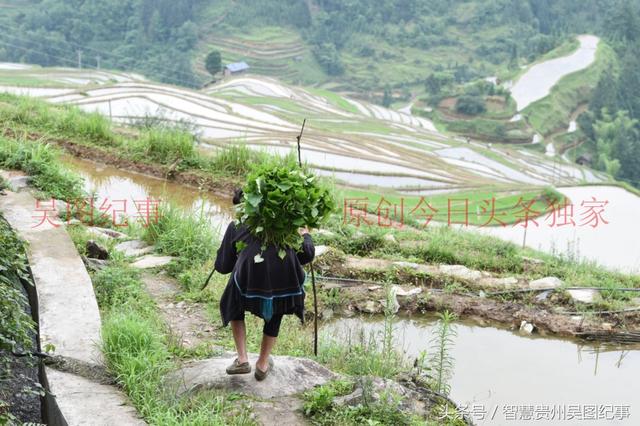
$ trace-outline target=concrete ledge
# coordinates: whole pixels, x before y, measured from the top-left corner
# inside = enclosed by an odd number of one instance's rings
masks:
[[[0,196],[0,212],[20,237],[27,242],[27,255],[35,285],[40,346],[53,345],[55,355],[89,365],[102,365],[104,361],[100,350],[101,336],[101,319],[91,280],[71,239],[55,214],[47,214],[48,219],[38,226],[43,213],[36,210],[36,200],[27,192],[9,192],[4,196]],[[117,388],[92,382],[79,376],[45,367],[41,371],[41,381],[50,392],[45,399],[44,416],[48,425],[134,425],[145,424],[137,416],[133,408],[125,406],[126,398]]]
[[[94,383],[84,378],[45,367],[45,374],[50,392],[47,396],[46,406],[54,409],[48,410],[48,425],[77,425],[98,426],[145,425],[144,421],[140,420],[134,408],[126,405],[128,402],[125,397],[111,386]]]

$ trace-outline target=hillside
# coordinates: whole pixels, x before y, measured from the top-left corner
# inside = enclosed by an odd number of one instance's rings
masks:
[[[324,84],[381,100],[383,88],[390,87],[400,97],[409,98],[411,92],[421,91],[426,78],[433,72],[450,72],[458,83],[493,75],[507,75],[517,70],[520,64],[529,62],[559,45],[567,34],[599,28],[602,17],[596,13],[586,15],[567,1],[555,2],[460,1],[446,2],[438,0],[380,1],[359,0],[344,6],[341,2],[292,0],[282,1],[224,0],[213,3],[199,0],[165,1],[129,0],[121,2],[50,1],[7,0],[0,8],[0,24],[2,28],[0,60],[65,66],[77,64],[77,50],[84,50],[85,64],[96,67],[99,55],[103,66],[140,71],[159,80],[187,85],[208,78],[202,71],[202,58],[212,49],[221,50],[224,61],[246,60],[256,73],[274,77],[291,83]],[[199,76],[194,77],[191,67],[192,63]],[[594,8],[604,11],[606,4]]]
[[[538,0],[520,1],[360,0],[345,4],[331,0],[242,1],[226,0],[212,3],[199,0],[167,1],[136,0],[93,2],[75,0],[70,2],[7,0],[0,7],[0,60],[54,66],[118,69],[141,73],[150,79],[181,86],[200,87],[213,78],[204,71],[204,57],[212,51],[220,51],[223,63],[246,61],[250,67],[249,74],[271,78],[289,84],[343,95],[427,118],[442,131],[485,142],[522,144],[543,139],[550,155],[556,152],[574,161],[578,159],[633,185],[640,186],[640,168],[637,164],[640,107],[626,98],[628,87],[636,87],[637,49],[638,5],[636,0],[589,0],[576,9],[574,2]],[[508,85],[541,62],[572,55],[578,46],[574,35],[588,33],[601,38],[595,65],[563,77],[545,97],[519,112]],[[629,124],[621,117],[614,126],[633,129],[614,141],[603,129],[626,111]],[[15,83],[33,86],[40,83],[13,76]],[[385,127],[385,123],[368,123],[373,128]],[[597,86],[597,101],[592,103],[592,93]],[[602,115],[604,105],[610,115]]]

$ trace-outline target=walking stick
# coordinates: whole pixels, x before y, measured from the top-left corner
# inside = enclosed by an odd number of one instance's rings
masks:
[[[215,271],[215,268],[214,268],[209,275],[201,289],[201,291],[205,289],[208,285],[211,278]]]
[[[318,352],[318,314],[317,297],[317,293],[315,279],[315,275],[313,261],[310,262],[310,267],[312,282],[313,301],[314,311],[314,355],[317,356]],[[301,154],[301,140],[306,122],[306,119],[304,119],[300,133],[296,138],[297,140],[297,146],[298,158],[299,166],[302,167]]]

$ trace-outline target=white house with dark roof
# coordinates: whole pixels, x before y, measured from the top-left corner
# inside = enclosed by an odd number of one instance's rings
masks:
[[[227,64],[224,68],[224,76],[229,76],[243,73],[249,69],[249,65],[247,63],[243,62],[239,62],[235,63]]]

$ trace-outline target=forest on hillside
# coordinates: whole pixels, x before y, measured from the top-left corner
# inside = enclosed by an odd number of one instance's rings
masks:
[[[0,19],[0,60],[31,63],[47,66],[78,66],[78,52],[81,52],[83,66],[89,68],[98,67],[136,71],[162,81],[185,86],[197,86],[199,82],[191,67],[191,53],[197,41],[196,8],[203,0],[44,0],[37,2],[31,2],[23,6],[11,8]]]
[[[619,0],[585,0],[577,8],[575,2],[567,0],[382,0],[238,0],[224,12],[223,26],[239,31],[263,25],[274,25],[292,28],[299,32],[310,46],[314,55],[327,74],[337,76],[345,74],[345,57],[372,62],[382,59],[401,63],[409,58],[394,57],[393,52],[379,47],[383,42],[386,46],[415,48],[426,53],[437,48],[460,52],[460,58],[453,63],[443,63],[442,67],[454,67],[458,81],[466,81],[482,75],[486,65],[517,64],[519,58],[531,60],[555,47],[566,33],[599,32],[608,13]],[[214,24],[207,10],[224,1],[207,2],[203,0],[47,0],[14,2],[16,7],[0,9],[0,59],[50,65],[74,66],[77,62],[77,51],[83,51],[86,66],[95,67],[101,55],[102,66],[141,71],[163,81],[192,86],[200,82],[194,74],[191,62],[199,35]]]

